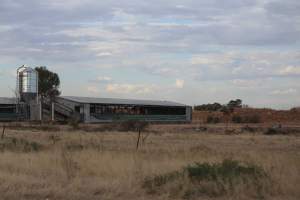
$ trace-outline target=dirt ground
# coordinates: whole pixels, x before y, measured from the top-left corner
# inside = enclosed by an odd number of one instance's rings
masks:
[[[269,135],[264,134],[271,124],[255,125],[247,125],[254,129],[245,129],[245,125],[221,124],[217,125],[197,124],[181,124],[179,125],[152,125],[142,133],[138,150],[137,145],[138,136],[137,132],[103,131],[100,125],[83,126],[76,130],[67,126],[56,126],[56,128],[36,128],[28,127],[6,128],[4,136],[0,141],[0,189],[1,199],[158,199],[300,199],[300,132],[297,124],[283,126],[290,129],[283,134]],[[263,187],[257,190],[255,186],[244,182],[231,183],[223,182],[224,192],[218,193],[219,188],[209,182],[181,181],[171,181],[151,192],[145,186],[145,180],[180,170],[195,163],[220,163],[226,159],[236,160],[245,164],[249,163],[262,169],[267,173],[268,180],[261,180]],[[199,189],[197,193],[191,192],[195,185]]]

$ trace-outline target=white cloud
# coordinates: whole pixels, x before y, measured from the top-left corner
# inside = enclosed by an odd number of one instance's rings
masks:
[[[95,86],[88,86],[87,88],[88,92],[94,94],[98,94],[99,93],[99,89]]]
[[[194,55],[191,59],[191,64],[196,65],[220,65],[229,64],[233,62],[236,55],[232,53],[221,53],[219,54],[212,54]]]
[[[106,91],[110,93],[128,94],[132,93],[137,94],[147,94],[154,93],[156,90],[156,86],[154,85],[148,85],[130,84],[108,84],[106,87]]]
[[[279,71],[279,74],[282,75],[300,75],[300,67],[292,66],[288,66]]]
[[[239,79],[235,79],[231,81],[233,84],[234,85],[237,87],[242,88],[253,88],[260,87],[264,84],[262,83],[266,80],[251,80]]]
[[[98,76],[96,80],[102,82],[103,81],[104,82],[108,82],[112,81],[112,78],[110,77],[105,76],[103,77],[99,76],[99,78]]]
[[[184,5],[176,5],[175,7],[179,9],[182,9],[187,7]]]
[[[101,53],[97,53],[96,56],[99,57],[105,57],[110,56],[113,54],[110,52],[99,52]]]
[[[275,95],[281,95],[296,94],[297,92],[297,90],[293,88],[288,88],[290,89],[280,90],[275,90],[270,93],[270,94]]]
[[[98,76],[98,77],[94,79],[89,81],[89,82],[103,84],[112,83],[114,81],[111,77],[107,76]]]
[[[7,25],[0,25],[0,32],[3,32],[13,30],[13,26]]]
[[[181,89],[184,87],[185,81],[181,79],[176,79],[176,80],[175,84],[176,88]]]

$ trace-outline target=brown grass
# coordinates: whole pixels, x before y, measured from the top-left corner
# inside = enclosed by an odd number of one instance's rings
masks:
[[[0,193],[2,199],[179,199],[188,198],[180,192],[174,193],[172,185],[164,188],[159,193],[149,194],[143,185],[146,178],[177,171],[190,164],[197,162],[219,163],[228,158],[247,163],[252,163],[263,168],[271,179],[271,186],[262,192],[260,198],[269,199],[300,199],[300,137],[296,135],[283,135],[267,136],[259,133],[255,134],[245,133],[238,135],[226,135],[212,132],[198,133],[193,131],[175,132],[171,133],[162,131],[164,125],[149,128],[153,130],[159,129],[161,132],[153,131],[137,152],[136,147],[137,133],[109,132],[53,131],[7,130],[4,139],[0,141],[2,148],[0,155]],[[236,193],[219,196],[210,195],[205,192],[189,197],[193,199],[257,199],[255,192],[240,184]],[[43,148],[24,151],[17,145],[3,145],[11,142],[12,138],[37,144]],[[187,190],[191,184],[187,181],[183,185]],[[213,187],[203,181],[203,187]]]

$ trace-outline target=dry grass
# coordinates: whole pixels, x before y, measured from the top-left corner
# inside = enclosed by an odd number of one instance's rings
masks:
[[[69,131],[51,132],[23,130],[7,130],[4,140],[0,140],[0,162],[0,193],[2,199],[180,199],[184,198],[199,199],[255,199],[259,198],[270,199],[300,199],[300,137],[296,135],[283,135],[269,136],[258,134],[225,135],[210,132],[198,133],[185,131],[181,133],[153,132],[136,152],[136,144],[137,134],[132,132],[125,133],[119,132],[97,132]],[[220,163],[225,159],[232,159],[261,166],[270,178],[271,183],[268,188],[258,195],[248,187],[243,186],[242,184],[236,185],[238,192],[224,194],[224,196],[216,196],[204,192],[188,197],[180,192],[174,193],[172,184],[161,189],[159,193],[149,194],[143,186],[145,179],[179,170],[186,166],[197,162]],[[3,144],[11,143],[13,138],[18,141],[27,141],[29,145],[33,143],[43,147],[38,149],[33,148],[29,151],[25,151],[17,144],[8,146]],[[185,179],[182,185],[187,189],[192,184]],[[202,182],[204,188],[213,187]]]

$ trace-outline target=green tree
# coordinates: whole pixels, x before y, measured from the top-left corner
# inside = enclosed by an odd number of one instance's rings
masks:
[[[39,76],[39,80],[38,82],[39,86],[38,91],[39,89],[39,94],[41,95],[42,99],[46,98],[50,98],[50,100],[53,100],[55,97],[60,95],[59,87],[60,85],[60,80],[58,74],[51,71],[46,68],[47,67],[42,66],[41,67],[37,67],[34,69],[38,72]]]
[[[242,106],[242,100],[240,99],[235,99],[237,100],[232,100],[227,104],[227,108],[228,107],[231,109],[237,108],[241,108]]]

